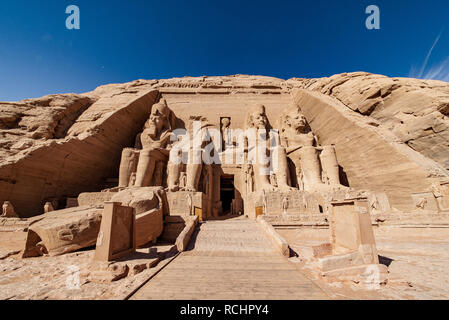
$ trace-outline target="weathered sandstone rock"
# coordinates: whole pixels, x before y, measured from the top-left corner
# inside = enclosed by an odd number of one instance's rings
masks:
[[[442,81],[424,80],[404,78],[394,78],[361,72],[336,75],[329,78],[309,80],[307,84],[303,85],[304,89],[317,91],[336,98],[352,110],[365,116],[369,116],[376,124],[390,130],[403,142],[413,149],[434,160],[449,170],[449,84]]]
[[[373,124],[371,119],[352,111],[339,101],[322,93],[300,89],[293,89],[293,96],[296,103],[301,106],[302,111],[308,120],[319,141],[324,144],[335,145],[337,150],[338,160],[344,169],[351,187],[361,189],[365,188],[375,192],[385,192],[388,196],[392,206],[400,210],[409,211],[413,209],[411,193],[429,190],[432,184],[448,176],[448,171],[439,164],[407,146],[392,132],[384,127]]]
[[[136,241],[136,246],[141,246],[151,242],[155,242],[162,233],[163,231],[163,219],[164,213],[167,209],[167,201],[165,191],[160,187],[151,187],[141,188],[136,187],[124,190],[112,197],[111,202],[118,202],[125,206],[131,207],[135,209],[136,219],[135,223]]]
[[[29,228],[25,248],[23,254],[24,258],[41,256],[47,254],[53,256],[73,252],[77,250],[95,245],[101,222],[102,209],[91,207],[78,207],[62,210],[48,212],[43,219],[35,223]]]
[[[135,136],[141,128],[150,110],[151,105],[157,95],[156,91],[143,92],[137,91],[117,93],[113,91],[102,97],[96,96],[97,101],[93,104],[78,117],[73,125],[69,126],[64,125],[64,130],[57,132],[68,132],[58,139],[39,140],[18,153],[3,150],[5,155],[0,165],[0,201],[8,200],[14,203],[17,202],[16,208],[22,217],[29,217],[43,213],[43,204],[49,197],[77,197],[80,193],[90,191],[101,191],[105,178],[115,176],[119,162],[121,150],[135,141]],[[13,134],[10,128],[4,135]],[[90,103],[91,99],[83,98]]]

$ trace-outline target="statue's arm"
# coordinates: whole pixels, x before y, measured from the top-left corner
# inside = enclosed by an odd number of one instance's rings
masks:
[[[302,146],[294,146],[286,148],[286,151],[287,155],[302,148]]]

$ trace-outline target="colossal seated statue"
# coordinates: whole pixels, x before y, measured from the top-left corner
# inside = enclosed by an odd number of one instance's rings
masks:
[[[119,176],[119,187],[127,187],[133,185],[139,187],[156,186],[162,184],[162,175],[165,165],[168,161],[168,158],[171,147],[171,134],[174,123],[173,114],[167,105],[165,100],[161,98],[161,101],[153,106],[149,118],[145,124],[143,132],[140,135],[140,139],[142,148],[141,150],[129,148],[124,149],[122,153]]]
[[[193,116],[189,120],[188,126],[186,134],[187,135],[186,139],[183,138],[178,142],[174,144],[169,156],[168,168],[168,177],[167,181],[168,185],[168,190],[174,192],[179,190],[184,191],[197,192],[202,169],[202,148],[205,144],[202,140],[203,129],[209,125],[203,122],[205,119]],[[194,142],[198,139],[200,141],[197,149]],[[184,158],[183,153],[187,153],[187,158]],[[182,177],[184,181],[180,181]],[[197,127],[196,124],[200,124]]]
[[[248,113],[246,123],[247,129],[255,129],[257,134],[265,135],[258,139],[266,139],[266,143],[265,147],[266,153],[266,159],[263,159],[263,152],[256,151],[256,158],[253,164],[252,163],[255,183],[255,191],[265,190],[266,191],[273,191],[277,190],[284,191],[291,191],[293,188],[289,186],[289,176],[288,165],[285,148],[280,145],[278,139],[274,145],[271,145],[270,141],[273,137],[268,132],[270,126],[266,114],[264,105],[259,104],[252,107]],[[276,176],[276,186],[271,183],[270,178],[274,173]],[[255,145],[248,145],[248,141],[246,147],[246,152],[251,152],[251,149],[255,148]],[[276,135],[274,137],[276,140]]]
[[[336,156],[335,149],[333,146],[317,146],[317,142],[305,117],[301,112],[298,106],[289,109],[281,115],[279,124],[280,132],[280,140],[282,145],[285,149],[288,156],[295,165],[299,189],[306,191],[324,191],[331,188],[339,188],[343,187],[340,182],[339,171],[339,167]]]

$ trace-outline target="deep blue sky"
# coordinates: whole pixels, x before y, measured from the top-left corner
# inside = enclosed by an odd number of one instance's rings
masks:
[[[42,0],[2,0],[0,4],[0,101],[12,101],[55,93],[74,92],[79,93],[89,91],[102,84],[132,81],[136,79],[154,79],[188,75],[192,76],[242,74],[268,75],[287,79],[291,77],[321,77],[343,72],[365,71],[393,76],[431,77],[449,80],[449,0],[443,0],[381,0],[317,0],[313,1],[289,0],[266,1],[234,0],[187,0],[183,1],[141,0],[117,1]],[[367,30],[365,26],[365,8],[371,4],[379,5],[381,12],[381,30]],[[81,30],[69,30],[65,29],[66,7],[71,4],[79,5],[81,13]],[[440,34],[424,72],[420,71],[429,51]]]

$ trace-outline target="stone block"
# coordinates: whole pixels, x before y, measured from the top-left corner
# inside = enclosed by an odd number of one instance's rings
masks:
[[[369,203],[367,198],[360,199],[350,199],[342,201],[337,201],[331,202],[332,210],[330,219],[331,241],[334,254],[347,253],[354,251],[362,251],[363,256],[372,258],[366,263],[378,263],[378,258],[373,229],[369,212]]]
[[[97,261],[113,261],[125,257],[134,253],[136,248],[135,208],[123,206],[119,203],[115,202],[107,202],[104,208],[101,226],[97,239],[95,255],[94,259]]]
[[[102,218],[102,210],[86,206],[54,211],[47,213],[44,218],[31,225],[28,231],[26,243],[23,255],[24,258],[41,256],[45,254],[54,255],[59,255],[76,251],[80,249],[95,245]]]

